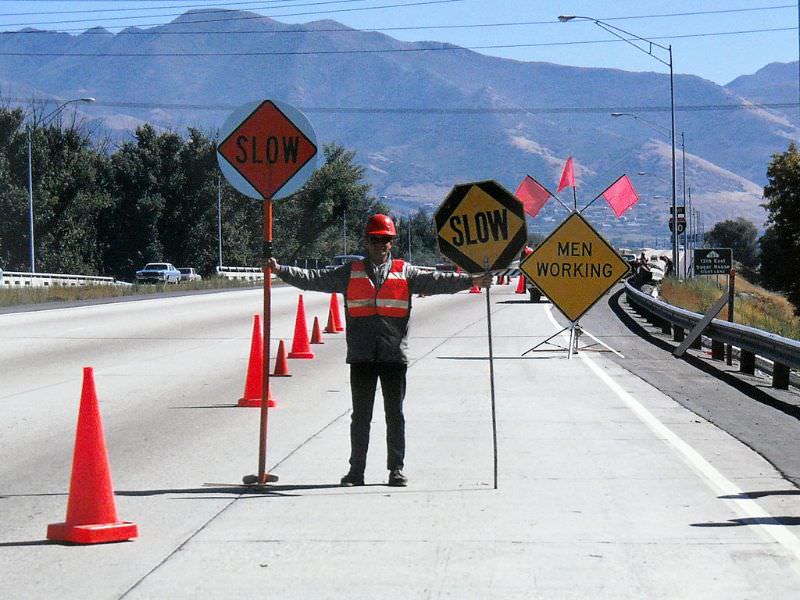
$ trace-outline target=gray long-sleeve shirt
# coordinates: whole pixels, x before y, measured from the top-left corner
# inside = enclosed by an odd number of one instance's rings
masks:
[[[346,291],[350,278],[351,267],[349,263],[333,269],[306,269],[281,265],[276,274],[284,281],[303,290],[345,294],[345,308],[347,351],[346,363],[382,362],[407,364],[407,342],[409,330],[409,318],[386,317],[377,315],[366,317],[349,317],[347,309]],[[429,271],[405,263],[404,270],[410,294],[431,295],[453,293],[472,287],[472,277],[466,274]],[[377,291],[387,277],[391,263],[391,258],[376,268],[368,259],[364,260],[366,272]]]

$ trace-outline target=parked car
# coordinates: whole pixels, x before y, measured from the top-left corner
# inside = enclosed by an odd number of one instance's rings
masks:
[[[637,256],[633,253],[623,253],[621,256],[629,266],[630,270],[630,273],[633,273],[638,265],[638,260]]]
[[[144,268],[136,272],[136,283],[170,283],[177,284],[181,279],[181,272],[170,263],[147,263]]]
[[[364,256],[356,254],[345,254],[334,256],[330,264],[324,268],[335,268],[353,261],[362,260]]]
[[[202,280],[202,276],[198,274],[194,268],[186,267],[181,267],[177,269],[180,273],[180,281],[183,282],[199,281]]]

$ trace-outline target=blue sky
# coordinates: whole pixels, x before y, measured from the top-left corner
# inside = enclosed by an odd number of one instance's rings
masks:
[[[77,33],[90,27],[103,26],[115,31],[124,26],[150,26],[170,21],[188,8],[214,7],[249,10],[286,22],[301,23],[325,18],[333,19],[351,27],[379,29],[398,39],[411,41],[436,40],[475,48],[477,52],[526,61],[543,61],[569,65],[618,68],[627,70],[667,72],[668,68],[589,22],[558,23],[557,17],[562,14],[580,15],[608,21],[612,25],[665,46],[672,44],[675,73],[691,73],[724,85],[739,75],[752,73],[771,62],[789,62],[798,60],[798,9],[796,3],[777,0],[657,0],[616,0],[609,2],[586,0],[543,1],[531,0],[278,0],[255,2],[209,2],[202,0],[118,0],[111,2],[76,0],[69,2],[0,0],[0,30],[15,30],[26,26]],[[484,48],[497,45],[518,47]]]

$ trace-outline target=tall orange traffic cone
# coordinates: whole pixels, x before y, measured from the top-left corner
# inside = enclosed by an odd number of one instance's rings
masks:
[[[524,275],[520,274],[518,283],[515,294],[523,294],[526,292],[525,285],[525,280]]]
[[[332,308],[329,308],[327,324],[324,330],[325,333],[331,334],[340,333],[336,329],[333,312]]]
[[[123,541],[139,537],[137,524],[119,520],[116,510],[101,417],[96,395],[92,367],[84,367],[82,391],[78,419],[66,519],[63,523],[48,524],[46,539],[81,544],[91,544]]]
[[[320,327],[319,320],[317,316],[315,316],[312,330],[312,334],[310,342],[312,344],[324,344]]]
[[[336,293],[331,294],[330,307],[330,311],[333,317],[333,322],[336,332],[345,331],[343,326],[339,308],[338,297]]]
[[[256,314],[254,316],[250,355],[247,372],[244,392],[242,398],[239,399],[238,406],[243,407],[260,407],[263,382],[263,348],[262,333],[260,315]],[[276,404],[272,397],[270,388],[268,398],[268,406],[274,407]]]
[[[278,348],[278,352],[276,358],[275,367],[272,375],[278,377],[288,377],[292,375],[289,371],[287,357],[285,347],[283,340],[280,340]]]
[[[292,350],[289,352],[288,357],[294,359],[312,359],[316,356],[310,349],[309,344],[304,306],[303,295],[299,295],[296,317],[294,338],[293,336]]]

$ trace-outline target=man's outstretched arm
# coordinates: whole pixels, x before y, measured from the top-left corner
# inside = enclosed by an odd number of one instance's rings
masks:
[[[270,268],[280,279],[293,286],[305,290],[332,293],[345,293],[349,276],[349,265],[343,265],[334,269],[307,269],[296,267],[280,265],[275,258],[270,258]]]

